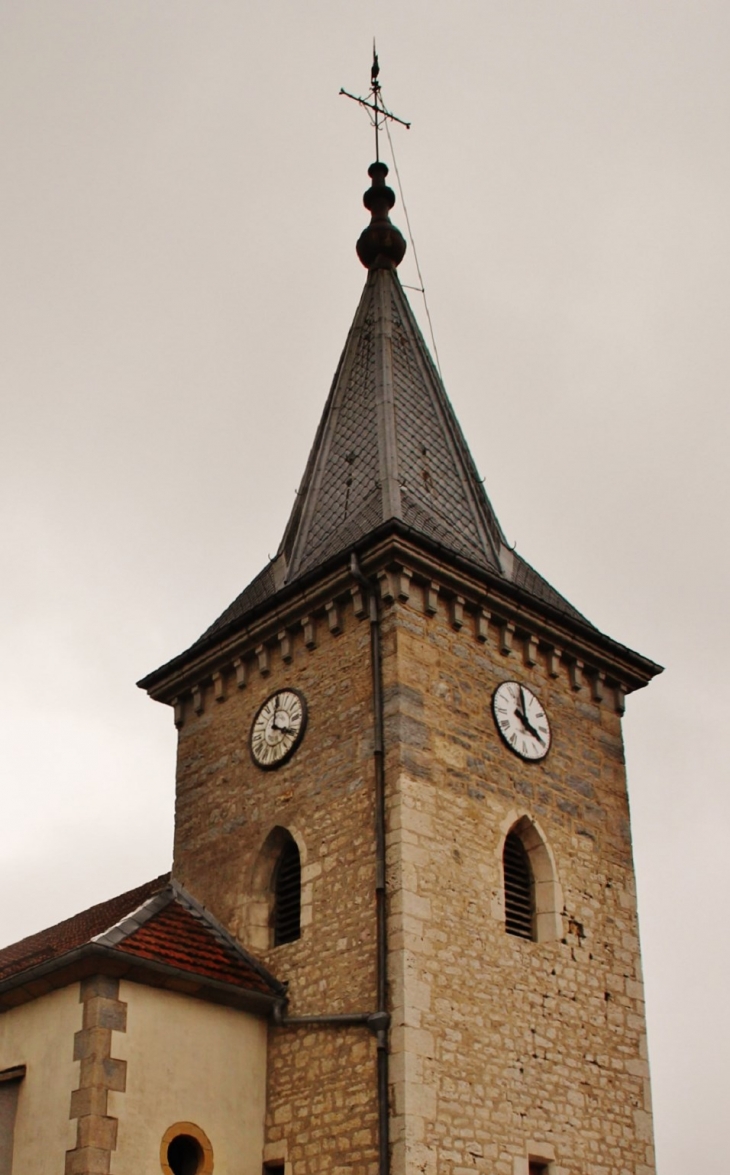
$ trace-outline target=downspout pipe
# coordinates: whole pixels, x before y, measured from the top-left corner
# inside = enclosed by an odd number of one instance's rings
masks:
[[[385,857],[385,781],[381,638],[377,586],[363,574],[356,553],[352,552],[350,559],[350,570],[353,577],[366,594],[370,628],[371,680],[373,711],[373,749],[375,788],[375,821],[376,875],[375,881],[376,925],[377,1020],[374,1025],[377,1044],[377,1067],[379,1162],[378,1175],[389,1175],[390,1164],[388,1087],[389,1067],[388,1037],[389,1017],[387,1007],[387,947]]]

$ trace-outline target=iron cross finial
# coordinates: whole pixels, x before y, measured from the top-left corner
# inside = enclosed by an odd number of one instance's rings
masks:
[[[380,67],[374,39],[373,44],[373,59],[371,69],[371,87],[367,98],[357,96],[341,88],[340,94],[348,97],[371,112],[370,119],[375,131],[376,162],[379,162],[379,130],[386,120],[394,121],[410,129],[411,124],[395,115],[386,108],[382,100],[381,89],[379,78]]]

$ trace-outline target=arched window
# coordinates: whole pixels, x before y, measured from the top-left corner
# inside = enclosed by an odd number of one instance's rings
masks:
[[[534,938],[534,882],[527,852],[520,837],[513,831],[507,835],[504,846],[503,857],[505,901],[505,926],[507,933],[530,940]]]
[[[242,915],[240,936],[246,945],[257,951],[262,951],[300,939],[305,927],[312,923],[313,882],[322,870],[319,865],[308,860],[306,844],[299,830],[278,825],[270,829],[252,864]]]
[[[272,876],[272,887],[274,896],[273,913],[273,945],[277,946],[299,939],[301,932],[301,866],[299,850],[293,838],[287,834]]]
[[[563,938],[563,898],[553,854],[541,831],[529,816],[524,815],[516,820],[513,815],[505,824],[506,834],[502,852],[504,895],[503,917],[507,933],[527,940],[545,942]]]

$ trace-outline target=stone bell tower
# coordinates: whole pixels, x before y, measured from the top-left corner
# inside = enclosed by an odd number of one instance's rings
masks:
[[[173,706],[179,734],[174,875],[288,986],[288,999],[269,1031],[265,1169],[289,1175],[538,1175],[654,1175],[645,1029],[621,721],[626,695],[648,683],[660,667],[603,635],[507,544],[396,273],[406,243],[388,218],[394,202],[385,164],[375,163],[365,202],[373,218],[357,244],[368,278],[323,412],[295,506],[276,556],[191,648],[139,683],[155,698]]]

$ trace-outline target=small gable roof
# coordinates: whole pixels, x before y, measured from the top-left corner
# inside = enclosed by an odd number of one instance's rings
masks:
[[[0,1010],[31,1000],[44,992],[99,971],[225,1003],[242,1005],[266,1013],[285,995],[285,987],[168,873],[0,950]]]

